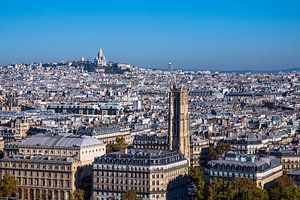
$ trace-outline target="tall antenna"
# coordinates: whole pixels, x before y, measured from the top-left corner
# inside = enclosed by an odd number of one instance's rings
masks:
[[[171,62],[168,63],[168,68],[171,74],[172,74],[173,66]]]
[[[173,72],[173,65],[170,61],[168,64],[168,68],[170,72],[171,76],[171,80],[170,84],[171,88],[176,88],[177,86],[176,76]]]

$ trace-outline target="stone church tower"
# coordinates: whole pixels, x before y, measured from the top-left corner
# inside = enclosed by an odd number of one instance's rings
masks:
[[[173,151],[177,151],[184,155],[190,165],[190,141],[189,126],[188,103],[188,92],[185,86],[177,86],[175,82],[173,82],[173,86],[171,86],[171,90],[169,94],[169,149]]]

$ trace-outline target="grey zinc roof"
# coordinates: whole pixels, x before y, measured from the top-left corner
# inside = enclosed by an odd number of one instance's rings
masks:
[[[95,145],[102,144],[102,142],[94,138],[85,136],[62,136],[42,135],[36,135],[31,137],[30,137],[25,140],[19,145],[20,147],[25,146],[39,146],[58,147],[82,147],[91,146]]]

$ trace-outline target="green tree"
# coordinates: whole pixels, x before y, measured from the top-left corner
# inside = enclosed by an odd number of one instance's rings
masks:
[[[231,190],[229,190],[229,184],[222,181],[224,180],[216,178],[209,184],[207,191],[207,199],[210,200],[229,200],[233,198],[229,198],[233,195],[230,195]]]
[[[138,197],[136,191],[132,190],[127,190],[129,191],[124,192],[121,197],[122,200],[140,200],[142,199]]]
[[[261,188],[257,187],[256,183],[250,179],[248,178],[235,178],[234,180],[229,183],[229,187],[227,187],[231,190],[230,194],[232,194],[233,198],[233,199],[248,200],[259,200],[257,199],[263,200],[267,200],[269,199],[267,191]]]
[[[222,156],[223,154],[228,152],[231,148],[230,144],[222,141],[218,142],[218,143],[216,147],[212,146],[209,147],[208,152],[208,160],[215,160]]]
[[[71,200],[84,200],[84,197],[85,191],[81,189],[77,189],[74,191],[73,192],[71,196]]]
[[[127,148],[129,146],[126,143],[124,138],[122,137],[117,137],[116,140],[116,142],[112,144],[108,144],[106,147],[106,149],[107,153],[111,152],[115,152],[123,150]]]
[[[0,182],[0,196],[3,197],[10,197],[15,196],[15,195],[18,191],[19,187],[19,183],[17,179],[12,175],[10,174],[5,174],[3,178]]]
[[[203,172],[201,167],[190,167],[189,170],[188,175],[189,173],[189,180],[194,183],[196,184],[203,180]]]
[[[190,184],[192,184],[196,186],[196,189],[194,194],[193,195],[192,199],[195,200],[200,200],[205,199],[205,183],[203,177],[203,171],[201,167],[192,167],[190,168],[189,169],[189,176]]]
[[[269,194],[270,200],[295,200],[300,199],[300,193],[299,189],[295,184],[294,180],[291,178],[285,175],[283,175],[283,176],[275,180],[273,186],[268,190]]]

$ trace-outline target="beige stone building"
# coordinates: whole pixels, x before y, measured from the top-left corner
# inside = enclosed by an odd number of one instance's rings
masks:
[[[292,172],[297,170],[300,169],[300,155],[298,154],[285,154],[287,155],[282,155],[281,160],[283,166],[283,170],[287,172]]]
[[[17,155],[13,156],[7,157],[0,161],[0,178],[3,178],[4,174],[8,173],[13,175],[19,181],[20,185],[19,194],[19,198],[23,200],[55,199],[60,200],[68,200],[73,191],[77,188],[75,184],[79,181],[78,180],[77,168],[80,166],[80,162],[76,159],[63,157],[52,157],[37,155],[39,156],[32,156]]]
[[[189,125],[188,102],[188,93],[187,89],[183,86],[177,86],[175,82],[174,82],[169,95],[169,143],[171,151],[177,151],[185,156],[190,164],[190,140]]]
[[[0,160],[0,179],[4,176],[5,173],[9,173],[15,176],[20,181],[20,198],[26,200],[37,200],[41,199],[58,200],[67,200],[75,189],[79,187],[86,187],[90,188],[91,182],[92,170],[91,165],[96,157],[104,155],[106,151],[105,144],[95,138],[84,136],[63,136],[41,135],[35,135],[19,143],[14,142],[5,146],[5,157]]]
[[[93,164],[93,200],[108,200],[113,198],[116,200],[121,200],[122,193],[129,190],[135,190],[139,196],[144,200],[186,199],[187,190],[186,185],[188,169],[188,163],[182,154],[178,154],[177,152],[173,152],[160,150],[141,150],[133,149],[124,154],[120,152],[107,154],[104,156],[97,158]]]
[[[7,144],[5,150],[7,151],[6,155],[20,154],[21,155],[45,155],[53,157],[53,156],[68,157],[74,158],[80,161],[83,165],[87,164],[91,164],[94,160],[95,157],[105,154],[106,150],[105,144],[98,140],[94,138],[86,136],[61,136],[45,135],[41,134],[30,137],[19,143]],[[8,148],[12,146],[14,148]]]
[[[27,131],[29,130],[30,126],[28,119],[20,117],[18,118],[17,118],[13,121],[12,125],[13,127],[16,131],[16,138],[14,139],[22,139],[26,137],[27,135]]]

